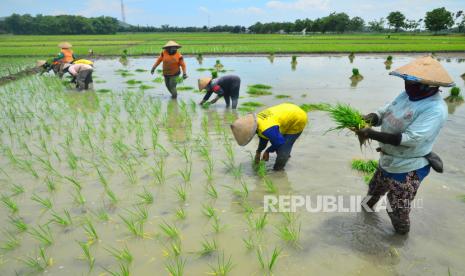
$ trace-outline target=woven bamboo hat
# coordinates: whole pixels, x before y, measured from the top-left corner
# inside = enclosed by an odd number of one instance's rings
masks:
[[[212,78],[208,77],[205,77],[198,79],[198,85],[199,91],[201,91],[206,88],[209,83],[211,82]]]
[[[36,67],[41,67],[46,64],[46,61],[44,60],[37,60],[36,63]]]
[[[391,75],[397,76],[402,78],[406,80],[419,82],[425,84],[432,86],[444,86],[446,87],[455,86],[455,84],[450,76],[441,64],[435,59],[430,56],[426,56],[417,59],[389,73]]]
[[[256,133],[257,125],[256,115],[251,113],[239,118],[234,122],[231,125],[231,129],[235,139],[240,146],[244,146],[248,144],[252,139]]]
[[[72,44],[71,44],[68,42],[62,42],[58,44],[58,47],[64,49],[72,48]]]
[[[182,46],[174,41],[170,40],[172,41],[169,41],[161,48],[165,49],[163,48],[174,47],[181,48]]]

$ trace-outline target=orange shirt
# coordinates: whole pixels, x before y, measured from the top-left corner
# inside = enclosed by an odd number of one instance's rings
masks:
[[[165,50],[164,49],[156,61],[154,65],[154,67],[158,66],[162,61],[163,63],[163,75],[168,76],[173,76],[178,75],[180,72],[179,66],[180,68],[181,66],[183,73],[186,73],[186,66],[182,55],[178,52],[172,55],[168,55],[170,54]]]
[[[73,61],[74,59],[73,55],[73,51],[70,49],[61,49],[61,54],[62,52],[64,56],[61,60],[61,62],[65,63],[69,63]]]

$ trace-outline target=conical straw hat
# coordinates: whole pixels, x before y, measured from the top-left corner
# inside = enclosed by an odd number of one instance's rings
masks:
[[[68,42],[62,42],[58,44],[58,47],[60,48],[69,49],[67,48],[72,48],[72,44],[71,44]]]
[[[46,61],[44,60],[37,60],[36,65],[36,67],[41,67],[46,64]]]
[[[205,89],[212,79],[213,78],[207,77],[202,78],[198,79],[198,85],[199,91],[203,91],[201,90]]]
[[[257,125],[256,115],[251,113],[239,118],[232,124],[231,125],[231,129],[235,138],[237,142],[240,146],[244,146],[248,144],[252,139],[256,133]]]
[[[406,80],[414,81],[433,86],[446,86],[446,87],[455,85],[452,79],[442,65],[435,59],[430,56],[426,56],[417,59],[391,72],[390,71],[390,75],[398,76]]]
[[[170,40],[172,41],[168,41],[163,47],[164,48],[170,47],[174,47],[181,48],[182,46],[174,41]]]

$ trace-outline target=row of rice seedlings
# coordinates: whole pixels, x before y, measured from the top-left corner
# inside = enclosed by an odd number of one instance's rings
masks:
[[[208,240],[205,236],[201,244],[201,249],[198,254],[202,256],[205,256],[210,255],[218,250],[218,246],[216,240],[214,239]]]
[[[310,104],[301,104],[300,107],[302,109],[306,112],[319,111],[329,111],[331,107],[331,105],[327,103],[314,103]]]
[[[171,225],[166,222],[162,222],[159,226],[163,234],[167,237],[171,239],[176,239],[180,237],[180,233],[177,227],[173,224]]]
[[[184,275],[184,271],[186,262],[186,260],[179,256],[173,259],[169,260],[165,265],[165,269],[169,272],[170,276],[180,276]]]
[[[52,211],[52,220],[51,218],[50,222],[53,222],[64,227],[67,227],[73,224],[73,222],[70,214],[68,210],[65,209],[64,211],[64,215],[61,215],[54,211]]]
[[[297,246],[300,238],[301,227],[301,223],[297,223],[297,219],[294,213],[288,212],[290,213],[283,213],[283,216],[285,220],[282,224],[277,227],[278,232],[277,233],[277,234],[280,238],[286,242],[287,242],[294,246]]]
[[[220,276],[225,276],[229,274],[233,268],[233,264],[231,260],[231,255],[226,261],[224,256],[224,252],[221,253],[223,254],[218,254],[216,263],[212,265],[212,264],[209,265],[211,269],[211,270],[210,274]]]

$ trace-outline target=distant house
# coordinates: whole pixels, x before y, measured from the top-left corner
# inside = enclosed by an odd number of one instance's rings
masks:
[[[306,28],[304,28],[301,32],[304,37],[306,34]]]

